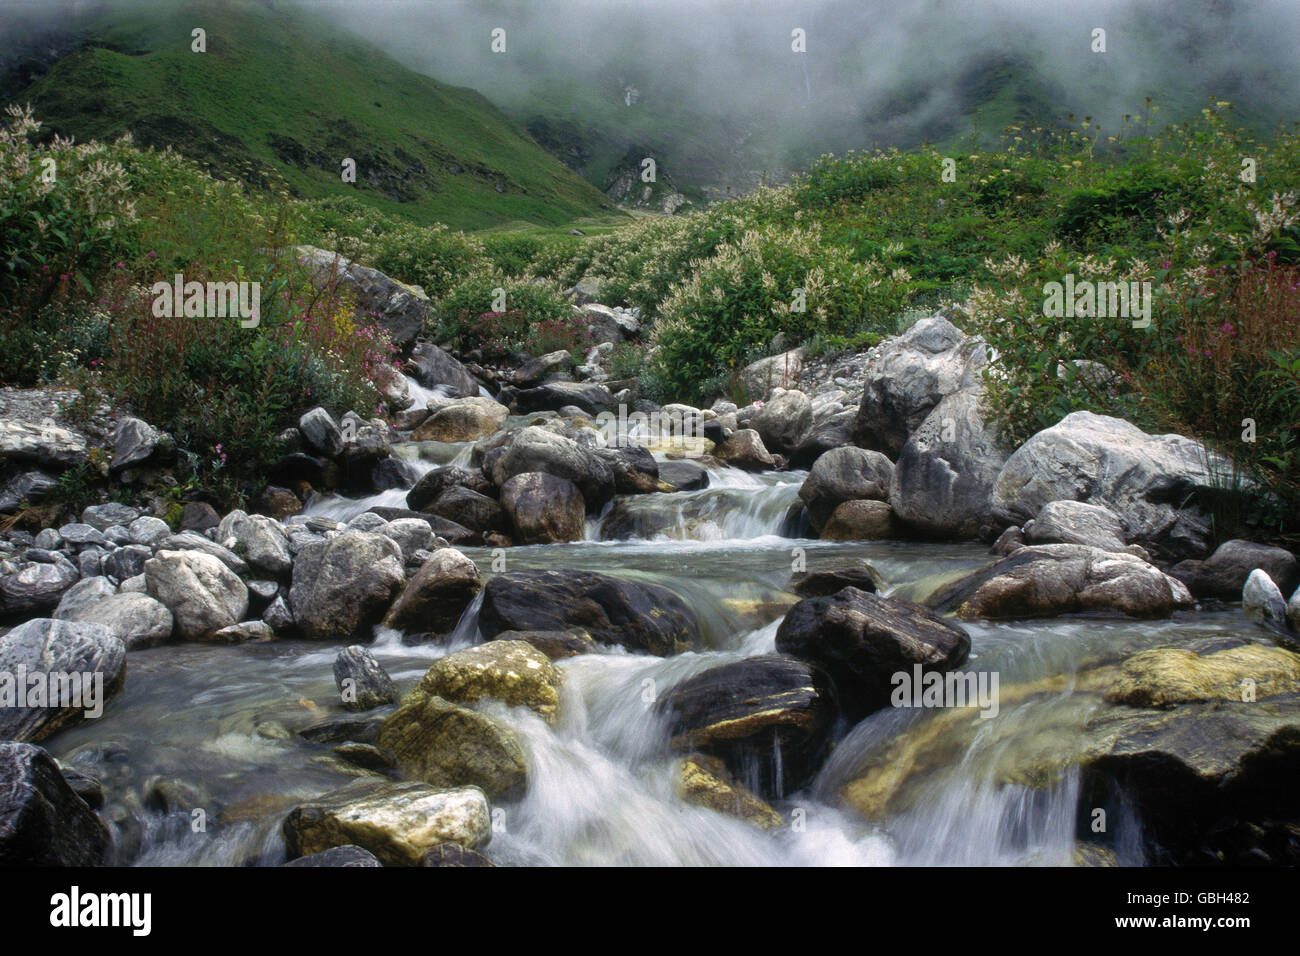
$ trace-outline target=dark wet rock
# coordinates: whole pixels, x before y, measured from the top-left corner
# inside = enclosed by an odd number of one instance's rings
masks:
[[[412,488],[419,479],[418,472],[411,462],[399,457],[389,457],[380,461],[371,472],[370,481],[375,491]]]
[[[678,491],[700,490],[709,486],[709,478],[707,469],[693,462],[684,460],[658,462],[658,471],[660,480]]]
[[[201,533],[220,524],[220,516],[213,507],[205,502],[189,502],[183,508],[179,526],[180,531],[192,531]]]
[[[32,619],[0,637],[0,740],[41,741],[62,728],[82,723],[93,704],[101,707],[121,689],[125,675],[126,646],[106,627],[100,624]],[[18,677],[25,673],[27,681],[26,706],[22,706]],[[33,681],[39,676],[38,685],[45,690],[44,700],[33,700]],[[76,683],[64,685],[63,676],[79,675]]]
[[[454,486],[444,491],[438,498],[423,507],[427,514],[439,516],[479,534],[496,533],[509,533],[510,523],[506,513],[499,502],[493,498],[471,490],[463,486]]]
[[[104,807],[105,799],[103,785],[98,779],[74,767],[65,766],[60,763],[60,771],[69,787],[93,810],[98,810]]]
[[[612,394],[602,385],[568,382],[548,382],[537,387],[502,391],[501,400],[510,404],[519,415],[545,411],[556,411],[567,406],[575,406],[589,415],[595,416],[610,409],[614,404]]]
[[[406,581],[401,550],[393,540],[380,534],[350,532],[326,541],[306,545],[294,562],[289,602],[297,628],[307,638],[344,640],[369,636],[369,629],[382,618]]]
[[[579,627],[599,643],[616,644],[662,656],[690,649],[699,631],[695,616],[677,595],[661,586],[629,581],[596,572],[579,570],[547,571],[524,570],[500,574],[487,583],[478,627],[489,640],[504,631],[566,630]]]
[[[484,495],[494,495],[496,486],[479,471],[466,469],[459,466],[449,465],[432,469],[417,481],[406,496],[407,506],[415,511],[420,511],[435,500],[446,491],[455,487],[464,487]]]
[[[660,480],[660,466],[648,449],[639,445],[631,444],[626,446],[597,448],[594,453],[609,465],[614,475],[615,491],[619,494],[638,494],[655,492],[663,490]]]
[[[298,429],[306,443],[318,453],[333,458],[341,454],[344,448],[343,434],[338,423],[325,408],[318,406],[301,415],[299,422]]]
[[[509,443],[493,458],[490,471],[493,482],[500,487],[516,475],[531,472],[542,472],[571,481],[580,489],[588,512],[597,514],[615,494],[615,480],[613,471],[608,464],[592,450],[570,439],[537,426],[529,426],[514,434]]]
[[[796,574],[792,577],[789,590],[803,598],[823,597],[835,594],[848,587],[853,587],[865,593],[872,594],[877,590],[873,573],[869,567],[861,566],[803,572]]]
[[[838,707],[829,678],[817,667],[789,657],[767,654],[711,668],[676,685],[657,705],[669,718],[672,748],[680,752],[700,751],[720,758],[743,785],[765,797],[780,796],[798,789],[812,777],[825,753]]]
[[[578,487],[566,479],[539,472],[514,475],[501,487],[501,504],[509,520],[515,541],[523,545],[556,543],[582,540],[585,536],[585,503]]]
[[[143,573],[145,563],[153,556],[153,548],[141,545],[127,545],[111,552],[104,556],[101,566],[102,573],[118,581],[122,581]]]
[[[299,735],[308,740],[319,743],[337,743],[349,741],[372,743],[378,740],[379,734],[388,713],[378,714],[371,713],[364,716],[356,716],[349,714],[338,714],[326,718],[299,731]]]
[[[1136,617],[1168,617],[1175,609],[1191,607],[1194,602],[1185,585],[1134,555],[1101,551],[1081,545],[1055,544],[1023,547],[992,565],[942,587],[928,602],[944,613],[952,612],[963,618],[1020,618],[1045,617],[1074,613],[1121,614]]]
[[[447,842],[473,848],[486,844],[492,835],[488,803],[481,791],[472,787],[444,791],[418,782],[397,782],[361,780],[294,808],[281,826],[289,857],[310,856],[340,846],[358,846],[373,854],[384,866],[419,866],[428,849]]]
[[[568,351],[560,350],[528,360],[513,374],[513,384],[520,388],[525,389],[540,385],[557,372],[571,372],[575,364],[572,356]]]
[[[911,674],[918,663],[925,672],[943,673],[963,665],[971,648],[968,633],[917,604],[885,598],[851,587],[829,596],[805,599],[791,608],[776,634],[776,650],[823,667],[834,682],[846,715],[855,720],[888,705],[895,673]]]
[[[290,489],[268,484],[255,498],[252,505],[253,512],[280,522],[302,512],[302,503]]]
[[[396,768],[397,764],[395,756],[390,752],[374,744],[355,742],[346,742],[331,749],[335,756],[354,766],[379,773],[385,773]]]
[[[109,832],[90,807],[69,785],[53,758],[43,748],[20,742],[0,741],[0,867],[97,866],[104,861],[109,845]]]
[[[464,365],[448,353],[431,343],[423,343],[415,349],[407,365],[407,370],[424,388],[445,390],[447,396],[451,398],[476,396],[480,394],[480,384]]]
[[[281,485],[296,487],[305,484],[317,489],[330,489],[338,486],[343,478],[340,468],[333,460],[323,457],[316,457],[300,452],[285,455],[269,466],[267,472],[269,479]]]
[[[0,613],[9,617],[27,616],[51,609],[57,605],[64,593],[81,579],[80,569],[61,554],[55,553],[53,563],[33,562],[27,563],[14,572],[0,577]]]
[[[58,482],[53,476],[38,470],[31,470],[16,475],[7,481],[0,490],[0,513],[11,513],[17,511],[27,505],[39,504],[58,488]]]
[[[373,655],[359,645],[352,645],[340,651],[333,665],[333,674],[345,709],[352,711],[365,711],[387,704],[395,703],[398,698],[397,690],[392,680]]]
[[[1204,560],[1191,559],[1182,561],[1170,568],[1169,573],[1184,582],[1195,597],[1211,597],[1223,600],[1238,600],[1249,574],[1257,568],[1266,572],[1284,594],[1290,594],[1300,583],[1295,556],[1284,549],[1242,540],[1231,540],[1219,546],[1211,556]]]
[[[361,847],[353,845],[344,845],[301,857],[283,864],[286,867],[318,868],[325,867],[381,867],[382,865],[374,855]]]

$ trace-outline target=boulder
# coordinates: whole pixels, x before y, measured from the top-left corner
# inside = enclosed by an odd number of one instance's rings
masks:
[[[101,624],[123,643],[127,650],[137,650],[161,645],[170,640],[173,629],[173,616],[169,609],[159,601],[143,593],[110,593],[92,601],[69,601],[74,587],[51,615],[56,620]],[[105,579],[95,578],[81,583],[85,584]]]
[[[1124,528],[1118,516],[1110,508],[1073,500],[1052,501],[1044,505],[1035,518],[1022,529],[1027,542],[1035,544],[1061,543],[1083,545],[1104,551],[1119,552],[1125,549]]]
[[[369,635],[369,629],[383,617],[394,597],[406,582],[401,551],[393,540],[380,534],[350,531],[328,540],[309,544],[300,551],[294,564],[289,603],[297,627],[305,637],[313,639],[346,640]]]
[[[707,469],[693,462],[684,460],[658,462],[658,476],[661,482],[669,486],[676,491],[689,491],[707,488],[710,480]]]
[[[871,500],[856,500],[841,503],[835,510],[819,534],[822,540],[834,541],[879,540],[895,537],[895,523],[892,508],[886,502]]]
[[[866,593],[875,593],[877,589],[873,572],[868,566],[862,566],[804,572],[796,574],[792,577],[788,590],[804,598],[830,596],[850,586]]]
[[[886,598],[851,587],[830,596],[804,599],[790,609],[777,631],[776,650],[824,668],[834,683],[844,712],[854,721],[889,704],[895,674],[912,674],[916,664],[925,672],[945,673],[963,665],[970,651],[969,634],[918,604]]]
[[[777,463],[765,446],[758,432],[748,428],[742,428],[737,430],[725,441],[714,449],[715,457],[739,468],[757,471],[775,469]]]
[[[384,866],[419,866],[427,850],[444,843],[454,843],[470,848],[485,845],[491,839],[491,822],[488,801],[478,788],[439,789],[419,782],[398,783],[367,780],[354,783],[292,809],[281,828],[290,857],[311,856],[337,847],[356,846],[374,855]]]
[[[824,454],[831,450],[852,444],[852,435],[857,415],[856,405],[824,418],[819,418],[814,410],[814,419],[810,430],[791,453],[789,459],[790,466],[796,468],[810,468]]]
[[[740,372],[739,378],[747,393],[749,399],[759,401],[766,400],[776,388],[795,388],[798,384],[804,361],[804,351],[801,347],[753,362]]]
[[[1230,540],[1220,545],[1206,560],[1187,559],[1170,568],[1169,573],[1184,582],[1194,596],[1217,598],[1223,600],[1238,600],[1251,571],[1262,569],[1279,587],[1284,594],[1300,586],[1300,577],[1295,556],[1285,549],[1241,540]]]
[[[793,452],[807,435],[812,422],[812,407],[810,399],[802,391],[777,388],[751,421],[750,427],[759,433],[766,448],[787,455]]]
[[[598,513],[613,496],[615,489],[614,473],[609,465],[592,450],[570,439],[537,426],[529,426],[517,432],[507,446],[493,459],[490,469],[492,480],[499,487],[518,474],[541,472],[569,480],[580,489],[588,513]]]
[[[1259,699],[1300,692],[1300,656],[1282,648],[1248,644],[1202,655],[1184,648],[1163,647],[1140,652],[1126,659],[1121,665],[1118,677],[1105,693],[1106,702],[1136,707],[1166,708],[1185,703],[1216,701],[1248,702],[1244,697]]]
[[[893,469],[888,497],[896,516],[910,528],[928,537],[967,538],[978,536],[983,528],[993,523],[991,494],[1008,455],[984,417],[981,388],[965,388],[944,396],[905,442]]]
[[[436,661],[428,670],[419,684],[419,690],[455,703],[474,703],[485,697],[499,699],[513,706],[527,706],[549,723],[554,723],[560,699],[559,689],[564,675],[542,651],[523,641],[498,639],[453,653]]]
[[[344,440],[340,426],[324,407],[317,406],[301,416],[298,426],[299,431],[310,447],[320,454],[333,458],[341,454],[344,448]]]
[[[173,615],[173,633],[181,640],[202,640],[221,628],[240,622],[248,611],[249,603],[247,588],[239,577],[212,555],[197,551],[172,551],[162,550],[144,564],[148,595],[163,604]]]
[[[1256,569],[1250,572],[1243,587],[1242,596],[1242,610],[1247,617],[1264,624],[1282,629],[1286,629],[1286,600],[1275,582],[1261,569]]]
[[[263,515],[249,515],[241,510],[235,510],[226,516],[218,527],[217,535],[218,541],[228,545],[232,539],[236,545],[231,549],[243,555],[250,565],[278,577],[287,575],[291,571],[293,562],[289,547],[288,537],[279,522]]]
[[[248,575],[251,570],[247,562],[233,552],[199,533],[191,531],[169,536],[157,544],[157,552],[165,551],[198,552],[215,558],[238,576]]]
[[[854,447],[842,447],[828,452],[817,459],[799,491],[799,496],[806,506],[810,523],[815,531],[820,532],[840,504],[854,500],[872,500],[883,501],[887,499],[894,470],[893,464],[881,453]]]
[[[396,518],[389,521],[379,532],[395,541],[401,550],[404,559],[410,561],[416,552],[429,550],[433,546],[435,536],[431,525],[427,518]]]
[[[415,340],[432,316],[432,308],[427,296],[421,288],[402,283],[373,268],[360,265],[334,252],[307,245],[299,245],[295,249],[298,260],[309,269],[312,282],[319,288],[347,293],[353,299],[358,320],[367,324],[377,321],[393,344],[399,348]]]
[[[181,532],[191,531],[201,533],[211,528],[217,527],[220,522],[220,516],[212,506],[205,502],[198,501],[187,503],[182,510],[179,528]]]
[[[513,529],[515,541],[522,545],[558,543],[583,540],[585,536],[585,504],[581,491],[570,480],[539,472],[525,472],[512,477],[501,487],[501,503]]]
[[[598,646],[591,636],[584,631],[575,628],[567,631],[503,631],[490,638],[491,641],[518,641],[523,642],[535,648],[551,661],[597,652]]]
[[[315,868],[356,867],[382,867],[380,861],[373,854],[359,846],[347,845],[333,848],[289,861],[282,866],[288,867]]]
[[[401,773],[439,787],[477,786],[492,799],[512,799],[522,795],[527,785],[526,762],[517,738],[509,728],[489,716],[418,689],[402,700],[399,709],[384,720],[376,742],[394,755]]]
[[[733,779],[722,759],[703,754],[694,754],[683,759],[680,765],[677,782],[677,795],[685,802],[703,806],[720,813],[746,821],[763,830],[772,831],[784,826],[785,821],[770,805]]]
[[[170,527],[161,519],[150,516],[141,516],[130,523],[128,530],[132,543],[148,547],[155,547],[171,534]]]
[[[0,743],[0,867],[86,867],[102,865],[110,845],[109,830],[88,805],[68,784],[55,761],[43,748],[22,742],[4,741]]]
[[[615,490],[617,494],[640,494],[662,491],[664,487],[660,480],[660,465],[648,449],[635,443],[612,447],[602,447],[594,449],[595,455],[607,463],[614,474]]]
[[[988,567],[946,585],[932,596],[929,603],[944,612],[954,612],[961,618],[1021,618],[1046,617],[1072,613],[1121,614],[1136,617],[1168,617],[1174,610],[1191,607],[1195,602],[1183,584],[1135,555],[1102,551],[1082,545],[1054,544],[1023,547]]]
[[[448,488],[433,501],[423,506],[426,513],[440,517],[478,533],[509,533],[510,523],[506,512],[497,500],[463,486],[453,486]]]
[[[333,674],[345,709],[357,712],[369,710],[388,704],[396,703],[398,699],[397,689],[392,680],[379,662],[361,645],[352,645],[340,651],[333,664]]]
[[[218,644],[241,644],[251,642],[261,642],[275,640],[276,630],[269,624],[262,620],[249,620],[226,626],[215,631],[203,638],[203,642]]]
[[[480,395],[482,387],[477,379],[456,358],[432,343],[422,343],[413,352],[408,362],[407,370],[424,388],[437,390],[449,398],[460,398]]]
[[[0,612],[8,616],[27,616],[47,610],[56,606],[65,592],[81,578],[80,569],[60,553],[54,553],[54,560],[49,562],[28,562],[12,573],[0,576]]]
[[[80,433],[58,426],[47,420],[43,425],[18,420],[0,419],[0,461],[23,464],[30,463],[59,471],[86,463],[90,460],[86,438]]]
[[[432,469],[419,479],[409,491],[406,498],[407,507],[419,512],[435,500],[446,490],[453,487],[462,486],[482,494],[490,495],[495,493],[495,485],[479,472],[452,465]]]
[[[41,503],[58,488],[58,481],[47,473],[37,470],[31,470],[17,474],[7,481],[0,490],[0,513],[9,514],[20,510],[30,505]]]
[[[746,787],[766,798],[781,797],[799,788],[812,777],[826,752],[836,713],[835,695],[828,678],[819,668],[789,657],[767,654],[713,667],[676,685],[657,705],[669,722],[671,748],[680,752],[700,751],[723,760],[728,770]]]
[[[116,473],[131,467],[137,467],[153,460],[160,460],[174,451],[174,444],[170,436],[138,418],[127,416],[120,419],[114,431],[111,471]]]
[[[476,441],[497,432],[506,421],[510,411],[505,406],[489,398],[473,396],[430,405],[431,413],[412,433],[411,441],[434,441],[448,443]]]
[[[125,527],[129,525],[140,516],[140,512],[135,508],[116,502],[111,502],[103,504],[88,506],[81,512],[81,522],[103,532],[115,526]]]
[[[940,315],[919,320],[903,335],[889,338],[869,351],[862,396],[854,431],[854,441],[862,447],[882,451],[894,459],[898,456],[911,435],[946,395],[979,385],[981,368],[987,363],[986,347],[981,339],[967,336]]]
[[[594,417],[610,409],[614,404],[613,397],[607,388],[597,383],[546,382],[536,387],[511,391],[508,396],[512,407],[519,415],[545,411],[557,411],[567,406],[573,406]],[[501,399],[506,400],[507,395],[504,391]]]
[[[385,626],[404,631],[447,633],[454,629],[463,613],[482,587],[480,576],[473,561],[454,548],[443,548],[434,552],[409,581],[385,619]]]
[[[513,374],[513,383],[520,388],[531,388],[543,383],[551,376],[561,372],[571,372],[575,364],[572,356],[568,351],[560,350],[528,360]]]
[[[994,513],[1005,523],[1023,524],[1051,501],[1076,500],[1106,506],[1120,516],[1128,541],[1135,541],[1156,555],[1171,560],[1202,556],[1209,550],[1210,521],[1203,502],[1222,492],[1227,477],[1234,473],[1231,462],[1196,441],[1176,435],[1150,436],[1124,420],[1082,411],[1067,415],[1061,422],[1034,435],[1006,461],[992,493]]]
[[[34,618],[0,636],[0,739],[39,742],[62,728],[77,725],[100,708],[121,689],[125,675],[125,645],[105,625]]]
[[[487,582],[478,626],[487,640],[504,631],[522,631],[582,629],[600,644],[615,644],[661,656],[678,653],[692,647],[699,627],[689,607],[675,593],[657,585],[629,581],[596,572],[570,569],[555,571],[527,570],[502,573]]]

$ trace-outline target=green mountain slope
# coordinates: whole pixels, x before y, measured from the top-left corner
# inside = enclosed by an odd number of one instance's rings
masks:
[[[40,77],[9,94],[10,101],[31,102],[49,131],[78,138],[111,138],[129,129],[141,145],[172,148],[209,164],[215,173],[270,185],[282,180],[292,194],[308,197],[353,194],[384,210],[423,223],[440,221],[457,228],[478,228],[515,220],[554,225],[611,209],[607,199],[536,144],[525,132],[477,92],[440,83],[403,67],[378,48],[286,2],[234,0],[121,4],[69,25],[61,54]],[[357,184],[344,184],[338,169],[344,157],[357,161]],[[191,31],[198,26],[206,30],[207,52],[191,51]],[[22,80],[38,71],[28,60]]]

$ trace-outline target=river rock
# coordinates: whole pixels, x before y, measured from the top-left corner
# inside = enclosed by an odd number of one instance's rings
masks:
[[[1124,661],[1117,679],[1104,695],[1107,702],[1139,707],[1166,708],[1179,704],[1219,700],[1240,702],[1300,692],[1300,656],[1282,648],[1253,644],[1248,644],[1202,655],[1183,648],[1157,648],[1137,653]]]
[[[128,530],[132,543],[148,547],[154,547],[171,534],[170,527],[161,519],[151,516],[141,516],[130,523]]]
[[[197,551],[159,551],[144,566],[148,595],[166,606],[173,616],[173,632],[180,640],[202,640],[222,628],[239,622],[248,611],[249,603],[247,588],[239,577],[212,555]]]
[[[368,635],[369,628],[381,619],[405,583],[405,576],[401,551],[393,540],[380,534],[349,532],[328,540],[309,544],[299,553],[293,567],[289,603],[297,627],[305,637],[313,639],[346,640]]]
[[[207,643],[222,644],[240,644],[252,642],[262,642],[274,640],[277,632],[264,620],[249,620],[229,625],[219,629],[201,639]]]
[[[484,845],[491,839],[491,822],[488,801],[478,788],[440,789],[419,782],[364,781],[353,783],[293,809],[281,827],[290,857],[309,856],[337,847],[355,845],[371,853],[385,866],[418,866],[429,848],[448,842],[472,848]]]
[[[501,487],[501,502],[513,528],[515,541],[523,545],[581,541],[585,536],[585,504],[580,490],[570,480],[539,472],[529,472],[514,475]]]
[[[737,430],[725,441],[714,449],[714,455],[719,459],[742,469],[758,471],[776,468],[777,463],[765,446],[758,432],[749,428],[742,428]]]
[[[921,665],[923,672],[945,673],[964,664],[971,646],[967,632],[917,604],[885,598],[851,587],[829,596],[804,599],[794,606],[783,620],[776,634],[776,650],[824,668],[833,681],[846,714],[854,721],[889,704],[894,674],[912,674],[914,665]]]
[[[23,509],[29,505],[41,503],[58,488],[58,481],[47,473],[37,470],[30,470],[15,475],[0,487],[0,513],[9,514]]]
[[[373,854],[361,847],[354,845],[345,845],[336,847],[296,859],[283,864],[286,867],[314,868],[357,867],[382,867],[380,861]]]
[[[692,461],[679,460],[658,462],[658,476],[661,481],[677,491],[685,491],[698,490],[708,487],[710,481],[707,469]]]
[[[340,651],[333,664],[333,674],[345,709],[358,712],[397,702],[398,697],[397,690],[392,680],[379,662],[361,645],[352,645]]]
[[[560,350],[528,360],[513,374],[513,383],[520,388],[531,388],[543,383],[551,376],[560,372],[572,372],[575,363],[572,356],[568,351]]]
[[[227,544],[233,539],[237,553],[242,552],[248,563],[277,577],[286,575],[291,571],[293,562],[289,548],[288,538],[279,522],[263,515],[249,515],[241,510],[235,510],[226,516],[219,525],[217,533],[218,540]]]
[[[358,320],[367,324],[377,321],[393,344],[400,348],[415,340],[432,316],[432,308],[427,296],[421,288],[400,282],[373,268],[360,265],[334,252],[307,245],[295,247],[296,258],[309,270],[312,282],[319,288],[347,293],[354,303]]]
[[[116,502],[110,502],[103,504],[88,506],[81,513],[81,522],[103,532],[114,526],[126,527],[140,516],[140,512],[135,508]]]
[[[450,443],[476,441],[497,432],[506,421],[510,411],[505,406],[489,398],[473,396],[430,405],[431,413],[412,433],[411,441],[433,441]]]
[[[179,551],[186,552],[195,551],[214,557],[235,574],[242,577],[249,574],[251,570],[247,562],[230,550],[196,532],[189,531],[167,537],[157,545],[157,551]]]
[[[1210,530],[1208,514],[1199,503],[1183,504],[1188,498],[1209,498],[1221,492],[1225,476],[1232,474],[1232,463],[1196,441],[1176,435],[1151,436],[1124,420],[1082,411],[1067,415],[1061,422],[1034,435],[1009,458],[997,480],[993,497],[994,512],[1007,523],[1023,524],[1051,500],[1079,500],[1106,506],[1119,515],[1129,541],[1135,541],[1163,558],[1174,559],[1203,556],[1208,550]]]
[[[342,453],[344,446],[343,434],[338,423],[325,408],[318,406],[301,415],[298,430],[311,448],[321,454],[331,458],[336,457]]]
[[[509,533],[511,526],[506,512],[497,500],[463,486],[453,486],[448,488],[433,501],[423,506],[425,512],[445,519],[479,534],[496,533]]]
[[[518,739],[508,727],[482,713],[450,702],[418,688],[402,700],[398,710],[384,720],[376,743],[394,754],[402,773],[438,787],[476,786],[493,799],[510,799],[523,795],[527,782],[526,763]]]
[[[513,706],[527,706],[550,723],[554,723],[560,699],[559,692],[563,673],[539,650],[524,641],[499,639],[453,653],[435,662],[427,671],[419,685],[421,691],[457,703],[474,703],[485,697],[497,698]]]
[[[594,451],[570,439],[537,426],[529,426],[519,431],[493,460],[490,469],[492,480],[499,487],[517,475],[532,472],[542,472],[572,481],[581,492],[587,511],[597,514],[614,495],[615,485],[613,470]]]
[[[404,631],[447,633],[454,629],[463,613],[482,587],[481,578],[473,561],[454,548],[443,548],[434,552],[410,580],[385,619],[385,626]]]
[[[0,867],[88,867],[103,864],[110,843],[109,831],[87,804],[67,783],[54,760],[43,748],[22,742],[4,741],[0,743]]]
[[[389,521],[379,532],[395,541],[399,546],[405,560],[410,561],[416,552],[429,550],[433,544],[435,536],[431,525],[427,518],[397,518]]]
[[[766,448],[787,455],[794,451],[809,431],[812,421],[812,405],[807,395],[796,389],[789,390],[777,388],[751,421],[750,427],[759,433]]]
[[[1194,601],[1183,584],[1133,554],[1105,552],[1082,545],[1052,544],[1023,547],[990,566],[942,587],[929,601],[938,609],[965,618],[1033,618],[1075,613],[1121,614],[1136,617],[1167,617],[1176,609],[1193,607]]]
[[[101,707],[120,690],[124,680],[126,646],[102,624],[33,619],[0,636],[0,740],[41,741],[63,727],[79,724],[96,705]],[[22,706],[19,683],[24,672],[27,680],[26,706]],[[73,674],[82,675],[75,684],[63,682]],[[43,700],[33,700],[35,690],[44,690]],[[102,690],[102,698],[88,699]],[[41,680],[32,682],[40,674]]]
[[[56,606],[65,592],[81,578],[80,569],[60,553],[54,553],[52,562],[30,562],[23,565],[15,572],[0,577],[0,611],[9,616],[29,616]]]
[[[887,502],[873,500],[845,501],[838,505],[821,531],[821,539],[831,541],[877,540],[895,537],[895,523],[892,509]]]
[[[629,581],[592,571],[571,569],[559,571],[523,570],[500,574],[487,583],[478,626],[487,640],[504,631],[567,630],[574,627],[582,629],[600,644],[616,644],[662,656],[678,653],[691,648],[699,630],[694,614],[676,594],[661,586]]]
[[[1124,528],[1118,516],[1110,508],[1072,500],[1063,500],[1046,503],[1036,517],[1022,529],[1026,540],[1034,544],[1059,543],[1084,545],[1104,551],[1119,552],[1125,550]]]
[[[379,418],[367,420],[350,411],[343,416],[340,426],[344,444],[339,459],[347,483],[370,490],[366,487],[375,465],[390,455],[391,449],[389,428],[386,422]]]
[[[920,320],[902,335],[887,339],[868,352],[862,397],[854,430],[854,440],[861,447],[882,451],[895,459],[911,435],[946,395],[979,385],[981,368],[987,363],[986,347],[981,339],[967,336],[940,315]]]
[[[810,524],[819,533],[839,505],[850,500],[886,500],[889,496],[890,485],[894,470],[893,464],[881,453],[854,447],[842,447],[828,452],[817,459],[799,491],[799,496],[806,506]]]
[[[983,528],[992,523],[991,491],[1008,456],[985,418],[981,388],[965,388],[944,396],[905,442],[892,472],[888,499],[897,517],[912,529],[928,537],[967,538],[978,536]]]
[[[721,759],[703,754],[694,754],[683,759],[680,765],[677,783],[677,794],[683,801],[706,807],[720,813],[744,820],[763,830],[775,830],[784,826],[785,820],[767,803],[734,780]]]
[[[407,494],[406,501],[408,507],[419,512],[439,497],[442,493],[450,488],[460,486],[468,488],[481,494],[490,495],[495,493],[495,485],[479,472],[456,466],[449,465],[432,469],[417,481]]]
[[[413,352],[408,362],[407,370],[423,387],[440,391],[450,398],[472,397],[480,394],[481,385],[465,366],[448,353],[432,343],[422,343]]]
[[[803,598],[822,597],[838,593],[849,586],[869,594],[877,592],[875,577],[870,567],[862,566],[804,572],[793,575],[788,589]]]
[[[591,636],[584,631],[575,628],[567,631],[503,631],[490,638],[491,641],[521,641],[535,648],[551,661],[598,652],[598,646]]]
[[[55,620],[102,624],[130,650],[135,650],[158,646],[170,640],[173,629],[173,615],[165,605],[144,593],[115,593],[99,594],[92,600],[73,594],[80,586],[105,579],[93,578],[82,582],[68,593],[52,615]]]
[[[766,400],[775,388],[793,388],[798,384],[804,361],[804,349],[796,348],[791,350],[753,362],[742,370],[739,377],[750,399],[755,400]]]
[[[607,463],[613,473],[616,494],[641,494],[669,490],[660,480],[660,466],[648,449],[638,444],[594,448],[595,455]]]
[[[701,751],[721,759],[742,784],[764,797],[779,797],[798,789],[812,776],[824,755],[836,712],[835,695],[828,678],[819,668],[786,656],[769,655],[752,657],[708,669],[676,685],[657,705],[669,720],[672,748],[677,751]]]
[[[858,411],[857,407],[853,406],[824,418],[819,417],[815,408],[813,422],[809,431],[791,453],[789,459],[790,466],[797,468],[810,468],[824,454],[834,449],[850,445]]]
[[[206,502],[197,501],[187,503],[183,508],[179,526],[181,532],[194,532],[201,533],[211,528],[217,527],[220,522],[220,516],[212,506]]]
[[[421,863],[421,867],[449,867],[453,868],[482,867],[490,867],[494,866],[488,858],[477,852],[453,843],[445,843],[433,847],[425,853]]]
[[[1242,611],[1249,618],[1271,626],[1286,629],[1286,601],[1280,589],[1264,570],[1258,568],[1250,572],[1243,587],[1242,594]]]
[[[1195,596],[1217,598],[1223,600],[1237,600],[1251,572],[1260,568],[1276,583],[1284,594],[1294,590],[1300,583],[1295,556],[1287,550],[1242,540],[1230,540],[1219,546],[1211,556],[1203,561],[1192,559],[1185,560],[1170,568],[1169,573],[1183,581]]]
[[[597,384],[553,381],[531,388],[502,392],[502,401],[508,397],[513,408],[519,415],[545,411],[557,411],[567,406],[575,406],[592,417],[609,410],[614,403],[613,397],[607,388]]]

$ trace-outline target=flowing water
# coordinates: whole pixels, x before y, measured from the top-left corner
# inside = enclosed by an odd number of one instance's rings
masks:
[[[667,729],[651,702],[680,680],[719,664],[773,651],[779,617],[794,599],[785,590],[793,567],[835,567],[866,561],[878,573],[882,592],[903,594],[989,561],[983,546],[893,542],[831,543],[791,536],[806,533],[788,516],[804,473],[750,474],[718,467],[707,490],[619,498],[588,525],[586,541],[506,550],[507,568],[586,568],[667,586],[694,608],[703,629],[703,650],[662,659],[613,648],[557,662],[565,676],[559,720],[551,727],[525,708],[487,707],[517,731],[527,756],[530,785],[523,799],[497,808],[488,856],[499,864],[1069,864],[1074,843],[1078,779],[1068,769],[1036,787],[1008,778],[1003,768],[1068,750],[1097,699],[1074,685],[1076,674],[1144,647],[1233,634],[1241,616],[1225,612],[1152,623],[1063,619],[1033,623],[973,624],[970,669],[998,673],[1003,696],[997,716],[891,708],[847,728],[815,782],[773,804],[790,823],[773,834],[677,799]],[[338,646],[283,641],[239,646],[175,645],[131,653],[125,687],[102,716],[50,740],[54,756],[103,778],[120,857],[143,865],[280,863],[286,857],[278,825],[291,806],[353,780],[355,770],[295,732],[338,710],[332,668]],[[406,646],[394,632],[378,631],[372,650],[403,691],[413,686],[436,657],[478,641],[476,600],[445,644]],[[843,805],[841,790],[863,767],[904,765],[921,768],[900,786],[885,815],[871,823]],[[353,501],[330,496],[313,502],[308,512],[344,519],[379,504],[402,507],[404,491]],[[468,460],[469,446],[399,446],[420,470]],[[485,576],[492,574],[492,551],[466,548]],[[180,781],[183,796],[159,800],[157,780]],[[195,807],[206,817],[206,831],[194,833]],[[1142,862],[1136,851],[1119,847],[1124,862]],[[1019,695],[1018,686],[1047,691]]]

